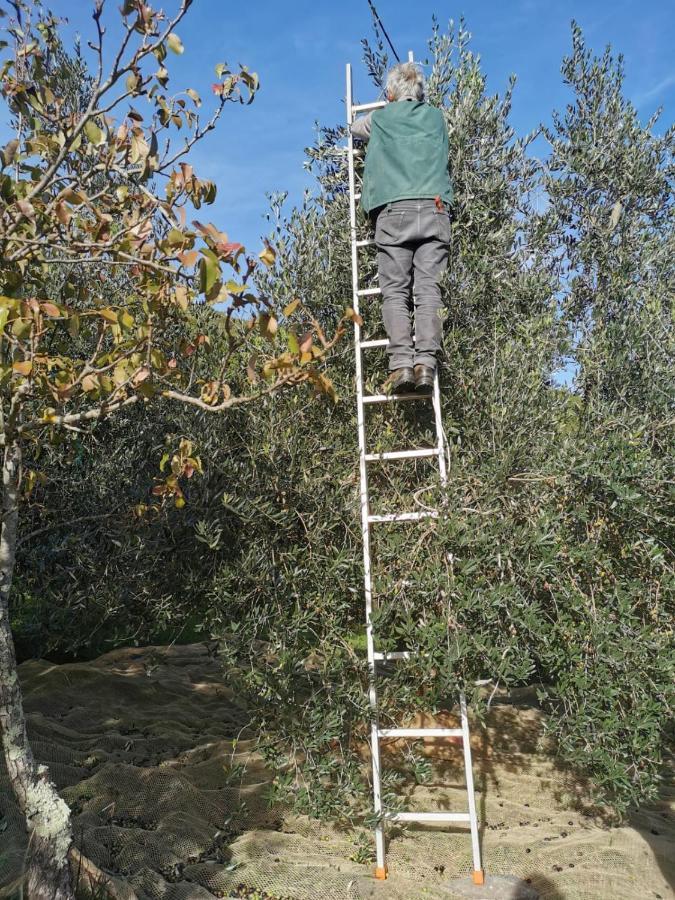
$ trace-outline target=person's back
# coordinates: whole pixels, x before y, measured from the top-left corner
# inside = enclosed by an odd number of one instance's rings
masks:
[[[369,142],[365,165],[361,202],[364,209],[376,222],[375,237],[378,248],[378,270],[383,299],[383,316],[389,340],[389,365],[393,390],[400,392],[414,390],[428,392],[432,387],[437,355],[441,342],[441,300],[439,280],[446,268],[450,233],[449,207],[452,201],[452,188],[448,168],[448,137],[443,112],[423,103],[423,79],[416,65],[408,63],[396,66],[389,74],[387,84],[389,104],[355,121],[352,127],[353,136]],[[413,280],[415,299],[415,343],[412,336]]]
[[[447,205],[452,203],[452,189],[448,169],[448,138],[443,112],[421,101],[408,99],[390,103],[372,113],[370,127],[370,136],[365,167],[361,203],[365,211],[369,213],[388,203],[404,199],[434,199],[439,196]]]

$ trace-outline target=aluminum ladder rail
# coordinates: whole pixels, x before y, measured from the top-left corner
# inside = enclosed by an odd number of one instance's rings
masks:
[[[465,695],[460,693],[460,728],[381,728],[378,721],[377,678],[377,664],[385,661],[410,658],[413,654],[409,650],[385,653],[376,651],[372,623],[373,598],[371,573],[370,532],[372,525],[437,518],[438,510],[414,511],[382,515],[370,514],[367,464],[405,458],[437,457],[441,485],[448,483],[441,413],[438,375],[434,378],[433,394],[386,394],[364,395],[362,352],[372,348],[388,346],[388,339],[362,340],[358,318],[354,329],[355,342],[357,411],[360,481],[360,499],[364,561],[364,581],[367,647],[369,670],[369,700],[371,711],[371,748],[374,806],[377,822],[375,830],[376,854],[375,878],[387,878],[385,835],[385,822],[466,823],[470,824],[473,864],[473,883],[480,885],[484,882],[481,860],[473,780],[469,728]],[[441,737],[459,739],[462,743],[469,812],[388,812],[383,806],[381,792],[381,768],[380,739],[385,738],[424,738]],[[378,453],[367,453],[365,414],[367,405],[403,401],[430,401],[433,405],[437,442],[437,447]],[[361,298],[379,294],[380,288],[361,288],[359,282],[358,250],[374,245],[374,240],[358,240],[356,204],[361,195],[356,193],[354,143],[350,128],[355,116],[385,106],[384,101],[359,105],[353,103],[351,64],[346,65],[346,99],[348,146],[349,197],[353,308],[359,315]]]

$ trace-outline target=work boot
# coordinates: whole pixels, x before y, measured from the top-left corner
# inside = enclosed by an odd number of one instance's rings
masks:
[[[433,391],[435,372],[434,368],[423,364],[418,364],[414,366],[414,374],[415,392],[421,394],[431,394]]]
[[[407,366],[392,371],[387,379],[386,386],[389,392],[396,394],[412,393],[415,389],[415,377],[412,367]]]

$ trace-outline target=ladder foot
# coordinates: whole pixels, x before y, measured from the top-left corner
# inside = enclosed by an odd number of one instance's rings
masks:
[[[472,874],[472,880],[475,885],[483,885],[485,878],[484,874],[484,870],[480,869],[481,870],[474,870]]]
[[[379,866],[375,868],[374,877],[378,880],[386,880],[388,876],[388,871],[386,866],[379,867]]]

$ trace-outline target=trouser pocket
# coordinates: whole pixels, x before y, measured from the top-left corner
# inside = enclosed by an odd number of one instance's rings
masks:
[[[445,210],[434,210],[434,228],[433,235],[440,241],[445,244],[449,244],[451,239],[451,220],[448,211],[444,209]]]
[[[377,217],[375,232],[375,239],[377,243],[398,243],[400,239],[401,235],[404,215],[404,211],[391,211],[383,210]]]

